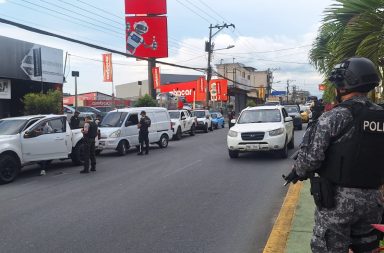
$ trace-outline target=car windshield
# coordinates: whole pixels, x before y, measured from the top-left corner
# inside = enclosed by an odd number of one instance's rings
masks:
[[[211,114],[212,118],[217,118],[217,114],[213,113]]]
[[[14,135],[20,132],[25,125],[27,121],[25,120],[19,119],[15,120],[0,120],[0,135]]]
[[[297,107],[298,106],[284,106],[284,107],[288,113],[299,113],[299,111]]]
[[[170,118],[173,119],[179,119],[179,117],[180,113],[178,112],[169,112]]]
[[[126,112],[109,112],[104,118],[100,126],[103,127],[120,127],[124,121],[128,113]]]
[[[281,121],[281,115],[279,110],[277,109],[264,109],[260,110],[250,110],[244,111],[241,115],[239,119],[238,124],[257,123],[279,122]]]
[[[197,118],[204,118],[205,116],[205,112],[203,111],[195,111],[194,114]]]

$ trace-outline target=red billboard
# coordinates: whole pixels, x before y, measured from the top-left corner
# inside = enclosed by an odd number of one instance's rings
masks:
[[[125,14],[150,14],[159,15],[166,14],[167,12],[166,4],[166,0],[125,0]]]
[[[85,100],[84,102],[84,106],[99,107],[115,107],[113,106],[122,107],[128,107],[131,105],[131,101],[129,100]]]
[[[156,16],[152,17],[146,16],[127,16],[126,19],[126,53],[139,57],[150,58],[163,58],[168,57],[168,45],[167,22],[167,17],[163,16]]]
[[[206,91],[205,93],[206,86],[206,81],[204,77],[195,81],[165,85],[160,85],[160,92],[170,92],[177,96],[184,96],[187,102],[191,104],[194,100],[197,101],[206,101]],[[215,80],[211,80],[210,85],[211,94],[213,88],[216,89],[216,95],[215,101],[227,101],[228,95],[228,89],[227,80],[221,79],[217,79]]]

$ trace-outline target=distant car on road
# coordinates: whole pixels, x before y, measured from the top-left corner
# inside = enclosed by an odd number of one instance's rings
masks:
[[[287,158],[288,154],[288,148],[290,149],[294,148],[294,132],[293,121],[286,111],[283,106],[261,106],[257,107],[252,107],[244,109],[237,120],[233,120],[235,124],[229,131],[227,137],[227,145],[230,158],[237,158],[240,152],[255,152],[274,151],[282,158]]]
[[[175,140],[179,140],[182,138],[182,134],[184,133],[188,133],[192,136],[196,135],[195,134],[196,128],[196,117],[192,116],[192,113],[189,111],[184,109],[182,110],[169,110],[168,112],[170,116],[172,124],[173,135],[173,139]]]
[[[101,116],[101,119],[108,113],[101,111],[98,109],[94,107],[86,106],[78,106],[77,109],[79,112],[84,113],[94,113],[97,117],[97,115]]]
[[[214,128],[217,129],[220,125],[223,129],[225,127],[225,123],[223,115],[219,112],[211,112],[212,122]]]
[[[284,107],[288,113],[293,119],[294,128],[300,130],[302,130],[302,120],[300,112],[300,109],[299,105],[284,105]]]
[[[208,110],[195,110],[191,113],[197,118],[197,125],[196,130],[202,130],[206,133],[209,131],[207,130],[213,131],[212,118]]]

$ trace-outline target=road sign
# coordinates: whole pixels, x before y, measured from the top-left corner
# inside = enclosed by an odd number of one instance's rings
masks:
[[[271,94],[273,96],[285,96],[286,95],[286,91],[272,91]]]

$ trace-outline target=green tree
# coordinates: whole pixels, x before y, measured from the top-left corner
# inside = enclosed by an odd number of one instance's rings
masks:
[[[137,102],[133,105],[136,107],[157,107],[157,101],[147,94],[146,93],[143,97],[139,98]]]
[[[246,106],[249,107],[255,107],[257,105],[255,101],[253,100],[247,100],[247,102]]]
[[[35,93],[29,93],[24,96],[24,112],[26,115],[45,114],[62,114],[62,93],[59,91],[48,91],[47,94]]]
[[[344,59],[354,56],[360,56],[368,58],[377,65],[380,73],[382,73],[382,69],[380,69],[379,64],[384,55],[384,0],[336,0],[336,2],[324,11],[325,16],[317,37],[310,52],[309,57],[311,62],[320,73],[327,77],[330,73],[335,64],[339,63]],[[327,84],[327,94],[331,94],[333,87]]]

